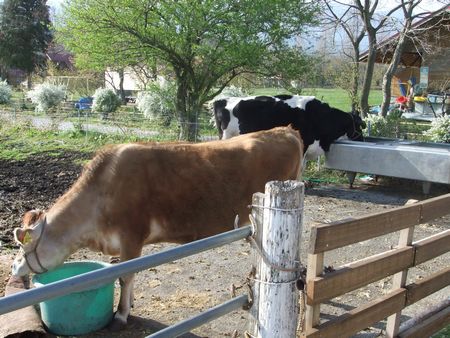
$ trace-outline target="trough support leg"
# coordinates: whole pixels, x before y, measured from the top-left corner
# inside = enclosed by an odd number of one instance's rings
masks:
[[[424,181],[423,183],[422,181],[422,190],[424,195],[429,195],[431,188],[431,182]]]
[[[304,183],[296,181],[287,181],[283,182],[273,181],[266,184],[263,204],[253,205],[254,209],[262,209],[263,222],[256,225],[256,233],[261,232],[257,236],[261,242],[258,251],[254,281],[254,310],[253,316],[258,318],[252,334],[256,337],[266,338],[273,337],[295,338],[296,334],[299,309],[299,296],[296,284],[301,275],[300,252],[300,244],[302,228],[302,217],[304,193]],[[252,214],[262,214],[256,210]]]
[[[356,172],[347,171],[346,174],[349,184],[350,188],[353,188],[353,184],[356,177]]]

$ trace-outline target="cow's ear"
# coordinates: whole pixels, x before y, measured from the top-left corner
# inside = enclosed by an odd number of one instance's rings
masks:
[[[24,229],[20,228],[15,228],[14,231],[14,236],[15,240],[19,245],[23,246],[31,242],[32,240],[32,233],[33,229],[28,228]]]
[[[26,227],[30,227],[34,224],[40,219],[44,216],[44,212],[42,210],[36,209],[37,210],[32,210],[25,213],[22,221],[24,226]]]

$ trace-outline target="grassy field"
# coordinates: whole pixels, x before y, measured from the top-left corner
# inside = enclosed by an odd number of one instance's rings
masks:
[[[330,106],[335,107],[344,111],[351,111],[351,104],[350,99],[346,91],[342,89],[338,88],[307,88],[302,91],[301,95],[310,95],[315,96],[322,101],[327,102]],[[259,88],[252,91],[252,95],[273,95],[285,93],[287,92],[283,90],[276,88]],[[381,90],[377,89],[373,89],[370,93],[369,100],[369,105],[377,105],[381,104],[382,98],[382,94]]]
[[[31,127],[28,123],[11,124],[7,122],[0,120],[0,160],[26,160],[34,155],[41,153],[45,153],[57,156],[66,151],[77,151],[89,153],[94,152],[101,147],[107,144],[111,144],[129,142],[144,140],[134,136],[129,136],[114,134],[104,134],[91,132],[87,134],[81,131],[69,131],[65,132],[54,130],[42,130]]]

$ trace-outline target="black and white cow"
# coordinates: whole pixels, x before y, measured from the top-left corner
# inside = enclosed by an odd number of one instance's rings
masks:
[[[226,139],[240,134],[244,134],[256,131],[271,129],[277,126],[285,126],[290,124],[300,132],[304,145],[305,160],[315,159],[329,150],[331,143],[340,138],[363,141],[362,130],[366,125],[357,114],[344,112],[318,100],[313,96],[280,95],[276,96],[260,96],[240,98],[234,97],[218,100],[213,103],[214,115],[221,139]]]

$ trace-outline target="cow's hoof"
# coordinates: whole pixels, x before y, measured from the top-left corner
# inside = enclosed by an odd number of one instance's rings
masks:
[[[119,331],[125,328],[127,323],[120,319],[116,318],[114,318],[107,327],[109,331],[115,332]]]

